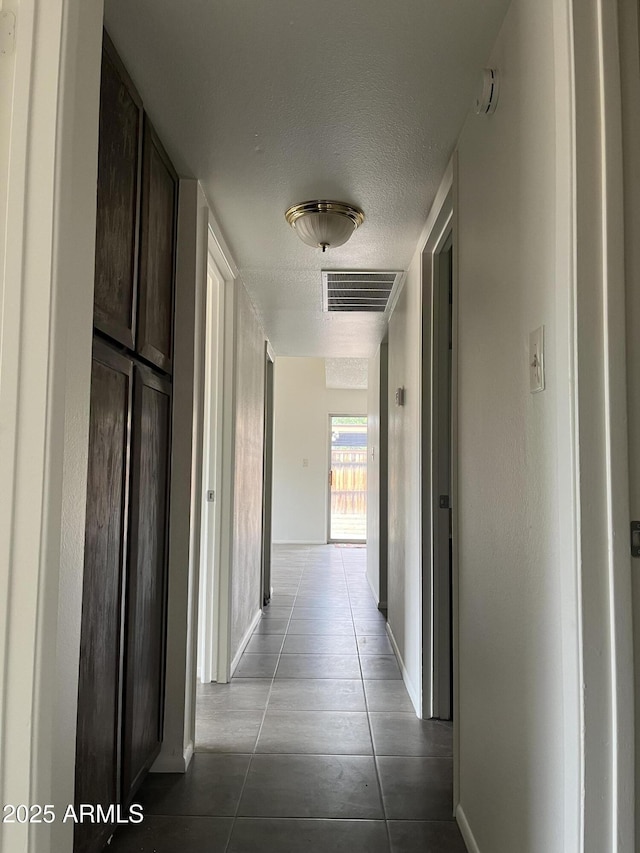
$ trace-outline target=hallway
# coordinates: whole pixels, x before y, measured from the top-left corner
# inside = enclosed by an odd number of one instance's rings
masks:
[[[199,685],[195,755],[187,775],[150,774],[136,798],[144,807],[145,819],[140,826],[126,828],[108,848],[115,853],[313,853],[326,850],[379,853],[464,853],[465,848],[451,813],[451,728],[449,724],[417,720],[365,576],[366,552],[364,547],[318,546],[276,546],[273,550],[273,598],[246,649],[230,685]]]

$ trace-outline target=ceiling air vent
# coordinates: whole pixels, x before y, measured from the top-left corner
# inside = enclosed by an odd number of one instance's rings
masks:
[[[384,313],[388,308],[402,276],[402,272],[376,272],[322,271],[323,291],[323,311],[328,312],[349,312]]]

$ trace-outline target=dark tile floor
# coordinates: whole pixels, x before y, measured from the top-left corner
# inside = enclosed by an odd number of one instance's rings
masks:
[[[365,575],[366,549],[331,546],[283,547],[274,547],[273,597],[229,685],[199,685],[195,756],[187,775],[150,774],[136,799],[144,806],[145,820],[139,827],[127,827],[112,840],[109,853],[394,853],[464,853],[465,847],[452,814],[451,727],[445,723],[417,720]]]

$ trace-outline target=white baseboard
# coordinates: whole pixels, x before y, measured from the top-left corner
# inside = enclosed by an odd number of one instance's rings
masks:
[[[245,649],[250,640],[252,635],[260,620],[262,615],[262,611],[258,610],[241,641],[238,649],[230,665],[230,677],[232,677],[239,663]]]
[[[387,632],[401,671],[406,688],[418,717],[421,718],[422,714],[421,692],[415,688],[406,668],[397,643],[390,626],[387,621],[386,626]]]
[[[326,539],[318,540],[291,540],[273,540],[272,544],[275,545],[326,545],[327,543]]]
[[[182,754],[177,754],[169,755],[161,753],[156,760],[150,769],[151,773],[184,773],[188,768],[194,753],[194,746],[193,741],[190,741]]]
[[[465,814],[462,807],[459,803],[456,809],[456,817],[459,828],[469,853],[481,853],[480,849],[476,841]]]
[[[377,606],[379,609],[380,603],[378,596],[378,591],[374,587],[367,572],[366,574],[367,581]]]

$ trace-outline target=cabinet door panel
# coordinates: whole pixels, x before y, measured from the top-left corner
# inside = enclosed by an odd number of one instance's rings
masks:
[[[132,499],[130,550],[126,618],[125,687],[125,709],[123,755],[123,788],[125,802],[130,798],[159,751],[162,738],[165,649],[167,526],[171,413],[170,387],[168,382],[145,368],[136,367],[135,380],[132,453]]]
[[[100,106],[94,310],[94,323],[97,328],[125,346],[133,349],[137,293],[139,212],[142,129],[143,117],[141,101],[106,34],[103,49]]]
[[[76,753],[76,803],[100,804],[105,808],[119,800],[121,647],[122,604],[127,527],[127,495],[132,373],[132,362],[96,340],[92,369],[85,549],[79,679]],[[83,823],[76,825],[74,850],[78,853],[95,853],[100,850],[113,828],[99,824]]]
[[[176,174],[149,121],[145,120],[143,166],[142,211],[140,277],[136,350],[146,359],[165,372],[171,372],[172,361],[176,220],[178,183]]]

